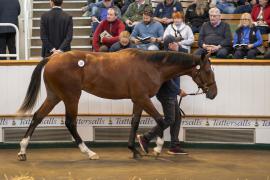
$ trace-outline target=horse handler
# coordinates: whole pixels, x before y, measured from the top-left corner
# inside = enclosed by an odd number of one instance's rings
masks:
[[[164,116],[164,124],[162,128],[158,124],[149,131],[142,135],[137,136],[139,144],[144,152],[148,154],[148,145],[151,140],[157,136],[161,138],[157,138],[157,145],[163,145],[163,139],[161,139],[163,136],[163,131],[168,127],[170,127],[171,142],[169,150],[167,153],[173,155],[184,154],[188,154],[183,150],[181,149],[180,144],[179,138],[179,134],[181,123],[181,116],[180,107],[178,106],[177,95],[183,97],[187,95],[185,91],[180,88],[180,77],[176,77],[172,79],[163,83],[156,96],[162,105]],[[178,44],[173,36],[169,36],[164,38],[164,49],[171,51],[181,51]],[[160,153],[162,149],[158,150],[155,147],[153,152]]]

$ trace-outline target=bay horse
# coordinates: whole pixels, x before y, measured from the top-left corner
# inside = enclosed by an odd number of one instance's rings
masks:
[[[18,160],[22,161],[26,161],[26,149],[34,130],[59,102],[63,101],[65,108],[65,124],[82,153],[88,155],[89,159],[99,159],[99,156],[88,148],[82,140],[77,131],[77,123],[76,121],[78,109],[78,105],[82,90],[102,98],[115,99],[131,99],[133,103],[133,113],[131,125],[132,125],[129,138],[128,147],[133,153],[134,158],[138,157],[139,153],[135,146],[135,140],[136,132],[138,128],[141,114],[144,109],[157,123],[161,123],[164,119],[156,109],[150,99],[151,97],[155,96],[162,84],[166,81],[176,76],[187,75],[191,76],[195,82],[206,94],[207,98],[214,99],[217,94],[217,88],[214,76],[209,59],[210,53],[202,57],[178,52],[156,51],[146,51],[135,49],[126,49],[121,51],[110,53],[84,52],[82,51],[71,51],[59,54],[43,59],[35,68],[32,74],[31,80],[24,100],[18,111],[19,114],[23,114],[32,110],[35,104],[40,89],[42,69],[44,68],[43,76],[47,94],[47,96],[40,108],[34,113],[31,123],[20,143],[20,151],[18,154]]]

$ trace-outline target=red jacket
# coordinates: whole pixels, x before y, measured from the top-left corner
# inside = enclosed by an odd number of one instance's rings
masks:
[[[269,27],[270,25],[270,4],[268,4],[263,10],[263,19],[268,25]],[[257,20],[257,16],[259,15],[260,9],[260,5],[258,4],[256,4],[252,9],[251,15],[254,22],[258,21]]]
[[[93,47],[95,51],[99,51],[100,45],[100,34],[104,31],[106,30],[107,32],[113,36],[114,37],[109,38],[105,37],[103,38],[101,43],[109,47],[116,42],[120,41],[119,40],[119,34],[123,31],[125,30],[125,26],[123,22],[121,20],[117,19],[116,20],[112,22],[108,22],[107,20],[103,20],[98,26],[95,32],[94,31],[93,40]]]

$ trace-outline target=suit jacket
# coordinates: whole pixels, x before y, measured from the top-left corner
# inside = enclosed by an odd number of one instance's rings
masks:
[[[59,8],[52,8],[50,11],[46,12],[41,16],[40,33],[41,38],[42,42],[42,57],[46,57],[50,55],[53,48],[58,49],[62,51],[67,51],[71,50],[71,43],[73,35],[73,23],[72,16],[69,15]]]
[[[18,17],[20,13],[20,5],[18,0],[1,0],[0,3],[0,23],[11,23],[17,26],[18,28]],[[15,32],[15,29],[12,27],[6,27],[0,26],[0,33],[6,33]]]

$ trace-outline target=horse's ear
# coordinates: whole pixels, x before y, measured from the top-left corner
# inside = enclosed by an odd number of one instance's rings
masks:
[[[211,55],[211,52],[207,53],[206,55],[206,53],[202,53],[201,56],[201,64],[200,62],[201,66],[202,66],[206,64],[206,63],[209,59]]]

